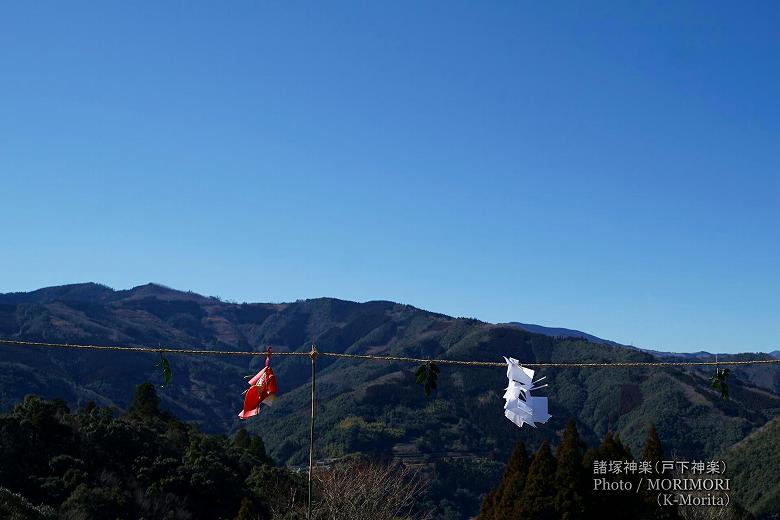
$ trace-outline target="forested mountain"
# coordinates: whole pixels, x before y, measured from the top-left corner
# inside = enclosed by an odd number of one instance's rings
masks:
[[[76,519],[133,519],[137,518],[183,520],[199,518],[234,519],[242,507],[248,514],[240,518],[268,519],[297,489],[299,497],[303,493],[304,479],[282,468],[274,467],[265,452],[262,441],[241,430],[232,438],[205,435],[160,409],[154,387],[147,383],[138,386],[131,409],[122,417],[109,408],[99,408],[92,403],[72,412],[62,400],[47,401],[31,395],[16,405],[9,413],[0,415],[0,517],[21,520]]]
[[[575,417],[583,439],[593,446],[610,431],[618,432],[629,449],[639,450],[649,423],[654,422],[670,453],[689,458],[713,457],[762,426],[780,411],[780,376],[774,367],[752,367],[731,371],[731,399],[724,400],[706,384],[711,371],[688,368],[545,369],[552,420],[541,428],[518,428],[504,418],[502,396],[506,381],[504,369],[441,366],[439,389],[428,399],[414,381],[415,365],[322,358],[317,361],[318,381],[317,457],[325,458],[360,452],[415,461],[435,460],[447,465],[465,456],[480,473],[482,489],[474,489],[474,474],[460,481],[454,470],[449,508],[473,513],[483,492],[495,485],[515,443],[521,438],[532,451],[546,438],[555,438],[569,417]],[[225,350],[264,350],[268,344],[278,351],[307,351],[313,341],[322,351],[501,361],[501,355],[511,355],[522,362],[653,361],[653,354],[613,345],[534,334],[510,325],[497,325],[439,314],[388,301],[358,303],[326,298],[284,303],[239,304],[150,284],[119,292],[93,283],[0,295],[0,338],[122,345],[157,345]],[[0,361],[0,407],[7,410],[27,394],[61,398],[76,408],[90,401],[126,411],[136,385],[146,380],[160,381],[154,354],[115,353],[2,346]],[[163,408],[211,433],[231,433],[237,428],[246,375],[256,372],[263,362],[262,358],[169,355],[174,383],[160,391]],[[280,387],[276,404],[248,422],[246,427],[262,436],[272,457],[284,464],[302,464],[307,460],[310,362],[307,357],[273,357],[272,362]],[[768,357],[759,353],[741,356]]]
[[[721,457],[727,464],[730,470],[735,492],[741,499],[757,515],[763,518],[780,519],[780,416],[771,421],[728,449]]]

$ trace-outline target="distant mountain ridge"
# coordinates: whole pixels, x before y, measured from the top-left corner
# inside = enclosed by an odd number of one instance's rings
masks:
[[[595,361],[603,362],[654,361],[659,356],[614,344],[537,334],[516,326],[452,317],[385,300],[357,303],[327,297],[286,303],[234,303],[153,284],[118,291],[94,283],[45,288],[27,293],[0,294],[0,337],[42,341],[129,345],[160,345],[218,350],[256,351],[257,357],[168,355],[174,375],[173,384],[159,392],[165,408],[208,431],[226,433],[236,429],[246,377],[262,366],[264,349],[271,344],[276,351],[308,351],[312,343],[325,352],[500,361],[502,355],[510,355],[525,363]],[[748,367],[733,371],[730,400],[723,400],[706,383],[711,371],[692,368],[638,369],[544,369],[552,419],[544,427],[518,429],[503,417],[501,396],[506,385],[505,370],[442,365],[438,391],[428,399],[414,381],[414,365],[389,362],[370,362],[320,357],[317,362],[318,432],[321,459],[359,452],[418,460],[446,451],[501,465],[518,438],[532,448],[562,429],[568,417],[575,417],[583,438],[592,445],[608,431],[618,431],[626,444],[638,454],[649,422],[654,422],[668,449],[692,458],[713,457],[762,426],[780,411],[780,379],[773,367]],[[0,346],[0,408],[6,409],[28,394],[62,398],[75,407],[91,402],[126,410],[135,385],[146,380],[160,382],[154,354],[118,353]],[[307,456],[310,360],[303,356],[281,356],[271,359],[279,384],[279,399],[245,426],[262,434],[271,455],[281,463],[303,464]],[[479,500],[466,492],[459,507],[468,514]],[[739,354],[739,359],[766,358],[769,354]]]
[[[553,337],[572,338],[583,339],[594,343],[607,344],[618,346],[619,344],[613,341],[603,339],[588,333],[577,330],[559,327],[550,327],[533,324],[528,324],[517,322],[509,322],[509,325],[516,326],[526,331]]]
[[[508,322],[507,325],[515,326],[532,333],[536,333],[558,338],[569,338],[582,339],[591,342],[605,344],[638,350],[652,354],[661,357],[670,357],[694,359],[708,360],[716,356],[720,356],[725,358],[734,354],[717,353],[713,353],[705,351],[689,352],[676,352],[662,351],[622,344],[611,340],[604,339],[588,333],[574,329],[558,327],[549,327],[536,324],[528,324],[517,322]],[[780,350],[768,352],[771,357],[780,358]]]
[[[59,286],[47,287],[28,292],[0,293],[0,304],[37,303],[41,304],[62,301],[93,303],[107,303],[124,299],[137,299],[147,297],[156,297],[169,300],[215,300],[219,299],[206,297],[190,291],[180,291],[158,283],[149,283],[126,290],[115,290],[105,285],[91,282]]]

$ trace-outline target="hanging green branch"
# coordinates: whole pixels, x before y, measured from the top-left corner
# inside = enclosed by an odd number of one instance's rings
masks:
[[[416,383],[423,385],[426,396],[429,396],[432,391],[437,389],[437,384],[439,369],[433,361],[427,361],[418,368],[416,372]]]
[[[728,385],[726,381],[730,373],[730,369],[722,369],[716,368],[716,372],[711,377],[709,381],[711,388],[721,391],[721,398],[728,399],[729,397]]]
[[[164,382],[160,387],[163,388],[172,382],[172,371],[170,367],[170,363],[161,351],[160,353],[160,360],[155,366],[161,370],[162,377]]]

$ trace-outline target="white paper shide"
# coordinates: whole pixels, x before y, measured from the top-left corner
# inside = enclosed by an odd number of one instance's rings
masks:
[[[548,412],[548,403],[546,397],[531,396],[531,391],[548,385],[536,385],[545,377],[533,382],[534,370],[521,366],[516,358],[506,358],[507,368],[508,386],[504,395],[506,402],[504,408],[506,417],[521,428],[525,423],[535,428],[535,423],[545,423],[551,417]]]

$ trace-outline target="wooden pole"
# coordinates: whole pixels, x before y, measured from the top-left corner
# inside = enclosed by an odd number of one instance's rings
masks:
[[[310,353],[311,361],[311,404],[310,427],[309,471],[308,476],[308,509],[307,520],[312,520],[312,480],[314,465],[314,439],[315,417],[315,397],[316,375],[316,362],[317,354],[316,345],[312,344]]]

